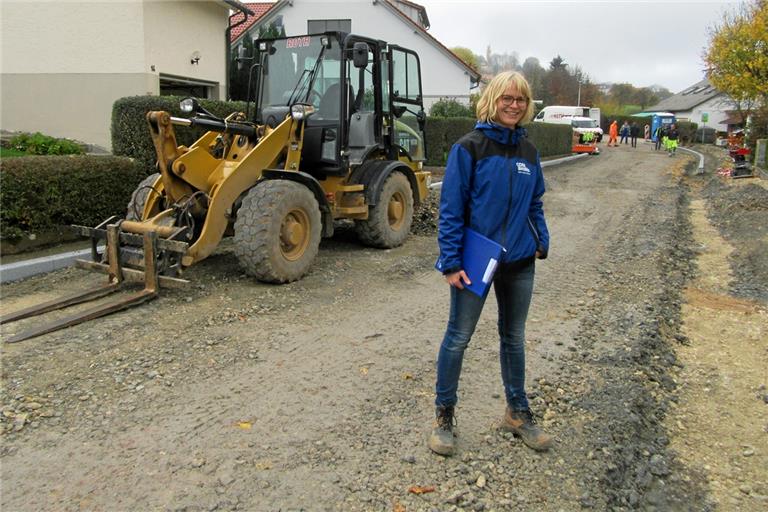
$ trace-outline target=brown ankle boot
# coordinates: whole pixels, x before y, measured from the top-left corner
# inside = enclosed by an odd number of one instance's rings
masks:
[[[551,447],[552,443],[551,437],[545,433],[536,425],[530,410],[516,411],[511,411],[508,406],[500,427],[504,431],[511,432],[516,436],[521,438],[526,445],[531,448],[538,451],[546,451]]]
[[[454,406],[437,407],[435,423],[428,440],[428,446],[434,452],[441,455],[448,456],[453,455],[455,446],[455,439],[454,426],[455,422],[454,415]]]

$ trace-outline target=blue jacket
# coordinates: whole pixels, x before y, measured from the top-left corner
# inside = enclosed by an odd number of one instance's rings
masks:
[[[526,139],[526,132],[522,127],[512,130],[495,124],[478,122],[474,130],[457,141],[450,151],[441,190],[438,238],[440,252],[436,268],[445,274],[462,270],[461,260],[463,229],[465,225],[501,244],[506,250],[501,260],[506,263],[532,258],[538,249],[542,259],[548,255],[549,235],[543,211],[542,196],[546,190],[537,149]]]

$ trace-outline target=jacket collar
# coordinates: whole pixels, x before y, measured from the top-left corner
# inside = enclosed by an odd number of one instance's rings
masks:
[[[518,126],[514,130],[492,122],[476,122],[475,129],[479,130],[487,137],[502,144],[516,147],[521,140],[527,137],[527,131],[523,128]]]

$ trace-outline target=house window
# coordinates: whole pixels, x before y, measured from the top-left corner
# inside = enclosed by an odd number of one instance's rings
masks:
[[[211,82],[170,75],[160,74],[159,79],[159,88],[161,96],[171,95],[182,96],[188,96],[206,99],[217,98],[219,84],[215,82]]]
[[[308,20],[307,24],[308,26],[308,34],[318,34],[330,31],[337,31],[351,33],[351,19],[330,19],[328,20]]]

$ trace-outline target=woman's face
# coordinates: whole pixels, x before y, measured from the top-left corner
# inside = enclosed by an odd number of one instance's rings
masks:
[[[514,129],[523,117],[527,109],[528,98],[521,94],[514,85],[510,85],[496,101],[496,122],[508,128]]]

